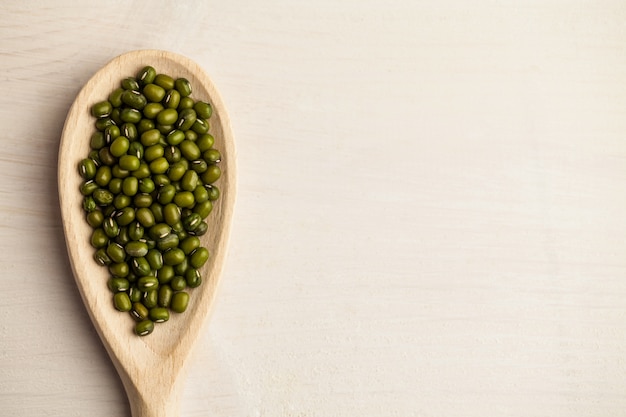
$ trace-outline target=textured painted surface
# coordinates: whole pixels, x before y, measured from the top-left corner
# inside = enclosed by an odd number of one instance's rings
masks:
[[[306,1],[253,1],[133,2],[4,2],[0,7],[0,136],[3,149],[0,155],[0,407],[4,416],[129,416],[123,389],[81,305],[65,253],[56,193],[56,153],[64,117],[80,86],[109,58],[131,49],[158,48],[185,54],[206,67],[229,108],[238,149],[239,189],[230,252],[215,312],[196,350],[183,400],[181,416],[524,416],[623,416],[626,405],[626,106],[626,7],[619,1],[464,1]]]

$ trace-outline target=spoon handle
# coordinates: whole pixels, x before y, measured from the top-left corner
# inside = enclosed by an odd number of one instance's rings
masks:
[[[140,391],[133,385],[127,386],[126,389],[130,404],[131,412],[132,417],[178,417],[180,410],[180,391],[177,384],[172,385],[171,381],[161,380],[150,380],[145,382],[145,384]],[[138,380],[143,381],[140,377]]]

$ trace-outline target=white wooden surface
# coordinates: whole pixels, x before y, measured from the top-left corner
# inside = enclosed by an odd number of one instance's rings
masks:
[[[238,196],[229,255],[213,317],[195,352],[182,403],[181,416],[339,416],[458,416],[625,416],[626,401],[626,5],[621,1],[546,0],[340,1],[130,1],[92,2],[11,0],[0,3],[0,233],[0,414],[10,416],[130,416],[122,386],[82,307],[65,252],[56,193],[56,154],[64,118],[82,83],[112,57],[131,49],[160,48],[186,55],[200,63],[212,77],[229,108],[238,150]]]

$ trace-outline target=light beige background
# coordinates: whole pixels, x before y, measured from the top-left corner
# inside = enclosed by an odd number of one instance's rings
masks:
[[[83,82],[112,57],[131,49],[156,48],[182,53],[199,62],[213,78],[229,107],[238,146],[239,190],[229,257],[214,315],[195,352],[180,416],[288,416],[603,417],[626,416],[626,3],[617,0],[343,1],[199,1],[0,2],[0,367],[0,414],[15,417],[48,416],[130,416],[123,388],[80,303],[65,252],[56,193],[56,154],[65,114]]]

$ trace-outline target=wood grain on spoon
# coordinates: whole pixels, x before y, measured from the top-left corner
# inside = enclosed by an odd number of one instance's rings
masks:
[[[220,97],[212,82],[199,65],[185,57],[166,51],[145,50],[129,52],[112,60],[92,77],[80,92],[70,109],[61,138],[58,160],[58,184],[62,217],[68,252],[75,279],[87,311],[111,358],[123,382],[129,398],[133,417],[172,417],[177,415],[182,376],[190,351],[210,312],[225,258],[235,195],[235,150],[228,115]],[[79,188],[82,180],[78,174],[77,165],[89,152],[89,138],[95,129],[90,110],[92,104],[106,99],[111,91],[118,87],[123,78],[134,76],[146,65],[151,65],[160,73],[187,78],[193,87],[192,98],[210,102],[214,108],[210,120],[210,132],[215,138],[215,147],[222,152],[222,175],[217,184],[222,192],[208,219],[210,229],[202,238],[202,244],[210,250],[211,257],[202,270],[203,282],[201,286],[190,291],[190,304],[185,314],[172,314],[169,321],[156,325],[153,334],[139,338],[132,332],[133,322],[129,314],[119,312],[113,307],[112,296],[106,285],[109,276],[107,268],[97,265],[93,259],[94,250],[90,244],[91,227],[86,223]]]

